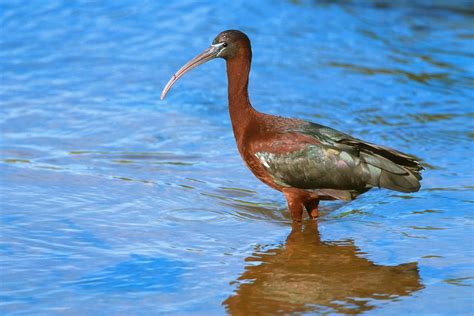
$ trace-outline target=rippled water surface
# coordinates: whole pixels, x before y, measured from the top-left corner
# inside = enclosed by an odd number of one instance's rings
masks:
[[[344,1],[231,1],[1,1],[0,7],[0,197],[0,313],[5,314],[229,314],[241,315],[260,314],[357,313],[393,315],[406,314],[468,314],[474,312],[473,230],[474,40],[472,1],[361,1],[356,4]],[[257,181],[245,167],[236,150],[227,111],[227,88],[223,60],[210,62],[182,78],[162,103],[158,95],[169,78],[182,64],[208,46],[218,32],[231,28],[241,29],[251,37],[254,56],[249,88],[252,102],[260,111],[311,120],[419,156],[426,169],[421,192],[409,194],[374,189],[351,203],[323,202],[318,224],[307,221],[293,231],[283,196]]]

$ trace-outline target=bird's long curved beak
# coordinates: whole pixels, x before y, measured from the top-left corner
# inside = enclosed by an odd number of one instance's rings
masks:
[[[159,99],[163,100],[168,92],[176,81],[181,77],[187,72],[196,67],[212,59],[219,57],[219,54],[223,48],[222,43],[212,45],[201,53],[188,62],[175,73],[166,85],[163,90]]]

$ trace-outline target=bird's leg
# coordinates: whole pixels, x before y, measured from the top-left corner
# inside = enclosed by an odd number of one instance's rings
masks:
[[[313,220],[317,219],[318,215],[318,211],[319,199],[314,199],[316,200],[312,200],[306,203],[305,202],[305,207],[310,218],[314,219]]]
[[[292,194],[292,192],[283,192],[287,200],[288,206],[290,212],[292,217],[293,223],[301,223],[302,219],[304,204],[300,196],[296,195],[297,194]]]

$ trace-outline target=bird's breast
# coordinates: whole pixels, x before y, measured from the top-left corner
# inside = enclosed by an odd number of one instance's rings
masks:
[[[253,151],[245,151],[241,153],[242,158],[250,171],[261,181],[271,187],[279,191],[283,190],[283,186],[276,183],[270,173],[265,169],[260,160]]]

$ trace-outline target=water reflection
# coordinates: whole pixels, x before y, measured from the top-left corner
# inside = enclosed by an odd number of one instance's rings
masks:
[[[360,250],[354,245],[352,240],[321,242],[316,223],[312,222],[302,227],[294,226],[284,245],[270,249],[257,250],[247,260],[248,264],[244,273],[238,278],[239,286],[235,293],[223,302],[228,312],[233,315],[245,315],[253,313],[274,314],[285,314],[291,312],[331,312],[357,314],[376,308],[376,300],[394,300],[401,296],[406,296],[423,288],[420,279],[417,262],[391,266],[378,265],[360,256]]]

